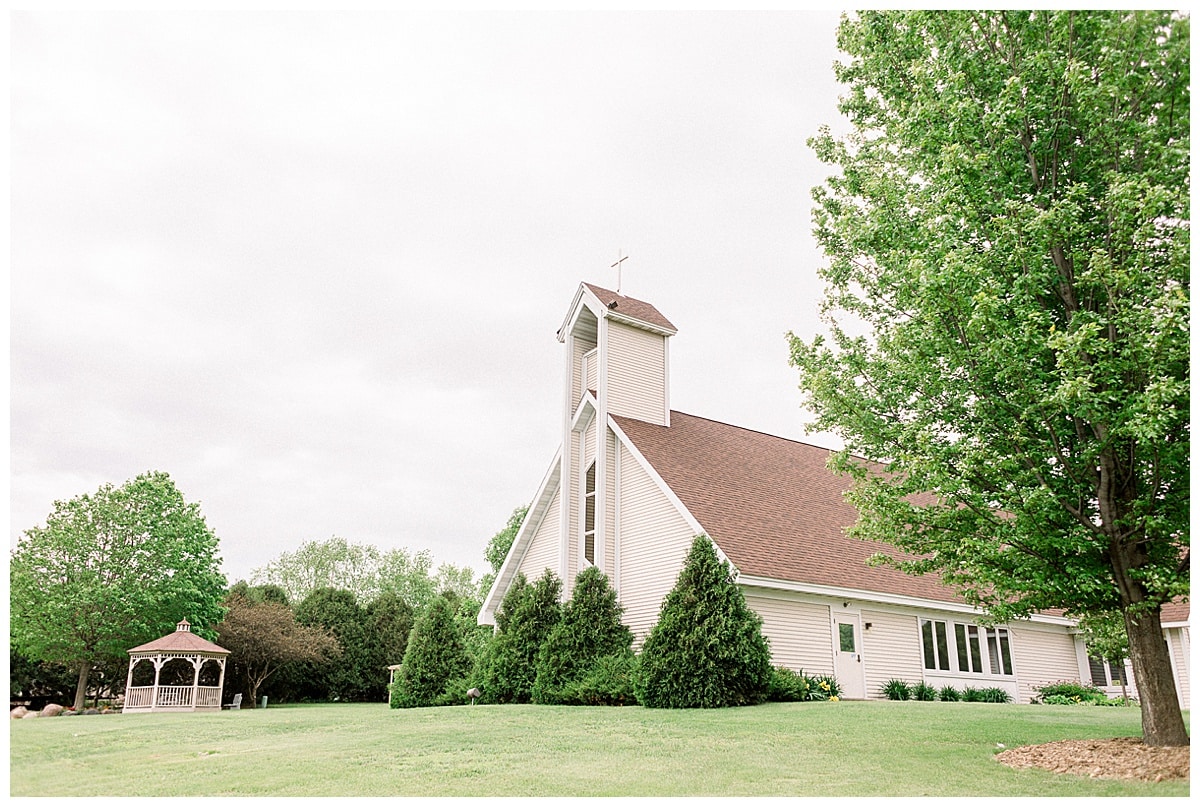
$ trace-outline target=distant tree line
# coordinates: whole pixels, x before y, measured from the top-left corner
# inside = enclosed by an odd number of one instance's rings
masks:
[[[467,646],[481,645],[487,631],[474,624],[489,578],[477,579],[473,568],[442,564],[435,571],[429,551],[381,550],[338,538],[308,542],[252,573],[252,581],[229,586],[219,569],[218,540],[194,503],[187,503],[167,473],[149,471],[118,487],[108,483],[95,492],[56,502],[44,525],[27,530],[10,556],[10,699],[38,706],[54,701],[82,709],[86,703],[114,698],[123,692],[128,668],[127,650],[171,632],[186,617],[195,633],[232,651],[225,676],[225,703],[239,692],[252,703],[264,694],[274,701],[385,701],[390,666],[402,663],[412,625],[436,602],[448,602]],[[489,544],[489,552],[503,554],[513,538],[502,530]]]

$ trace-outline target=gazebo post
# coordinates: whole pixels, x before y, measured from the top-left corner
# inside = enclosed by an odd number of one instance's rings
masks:
[[[197,656],[192,661],[194,668],[194,675],[191,693],[190,705],[194,709],[196,705],[196,701],[199,683],[200,670],[205,660],[203,657]]]
[[[155,669],[155,678],[153,686],[150,711],[156,711],[158,704],[158,700],[161,665],[162,663],[161,654],[151,659]]]

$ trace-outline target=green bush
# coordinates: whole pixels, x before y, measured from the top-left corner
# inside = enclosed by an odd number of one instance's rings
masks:
[[[959,701],[962,697],[961,693],[953,685],[945,685],[938,692],[938,696],[941,701],[948,702],[952,702]]]
[[[965,702],[982,702],[982,690],[972,687],[963,687],[961,700]]]
[[[607,576],[595,567],[588,567],[577,576],[571,600],[564,607],[561,618],[549,632],[537,655],[536,676],[531,689],[532,702],[544,704],[575,703],[575,683],[591,673],[598,659],[605,657],[620,657],[627,653],[632,656],[633,633],[621,622],[622,606],[618,603],[615,591],[609,586]]]
[[[937,690],[932,686],[924,682],[919,682],[913,688],[912,695],[914,700],[927,702],[932,701],[936,701],[938,696]]]
[[[467,674],[470,662],[450,605],[443,597],[437,597],[412,629],[401,667],[391,688],[389,702],[392,708],[407,708],[438,705],[450,682]]]
[[[582,676],[571,681],[562,691],[562,702],[581,705],[618,706],[637,704],[635,685],[637,670],[637,658],[630,649],[621,652],[597,658]]]
[[[1136,699],[1127,697],[1114,697],[1092,702],[1097,706],[1118,707],[1130,707],[1139,706],[1139,702]]]
[[[902,701],[909,700],[913,694],[911,685],[907,682],[899,679],[890,679],[881,686],[881,691],[889,700]]]
[[[527,703],[531,702],[538,655],[544,642],[562,616],[562,606],[559,600],[562,585],[560,579],[548,569],[532,586],[519,574],[505,597],[497,614],[497,632],[484,652],[476,678],[484,701],[490,703]]]
[[[761,618],[747,607],[742,590],[734,583],[728,563],[721,562],[711,541],[703,534],[695,539],[673,589],[669,592],[642,649],[635,691],[640,704],[652,708],[708,708],[757,704],[766,700],[773,670],[768,644],[761,632]]]
[[[1058,704],[1102,701],[1107,699],[1106,695],[1097,687],[1076,681],[1060,681],[1033,688],[1039,693],[1038,698],[1042,703],[1053,704]],[[1047,700],[1052,697],[1056,700]]]
[[[977,691],[977,701],[988,703],[1011,703],[1013,699],[1009,692],[999,687],[989,687]]]
[[[810,691],[812,683],[810,678],[804,675],[802,671],[795,671],[782,666],[773,668],[766,699],[773,702],[793,702],[809,700]]]

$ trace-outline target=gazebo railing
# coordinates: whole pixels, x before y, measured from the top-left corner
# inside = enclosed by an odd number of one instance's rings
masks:
[[[124,707],[126,710],[139,708],[144,709],[149,709],[153,707],[154,686],[143,686],[141,687],[128,687],[126,690]]]
[[[195,708],[214,708],[219,709],[221,705],[222,687],[210,687],[200,686],[196,688],[196,697]]]
[[[220,709],[221,687],[161,686],[157,687],[157,699],[154,686],[127,687],[124,710],[141,709],[204,708]],[[196,695],[193,704],[193,691]]]

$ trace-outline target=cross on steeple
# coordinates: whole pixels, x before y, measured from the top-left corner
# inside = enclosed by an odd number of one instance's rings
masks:
[[[619,259],[609,268],[617,268],[617,285],[616,290],[619,295],[621,291],[621,274],[622,264],[629,256],[620,257],[622,252],[620,249],[618,252]]]

